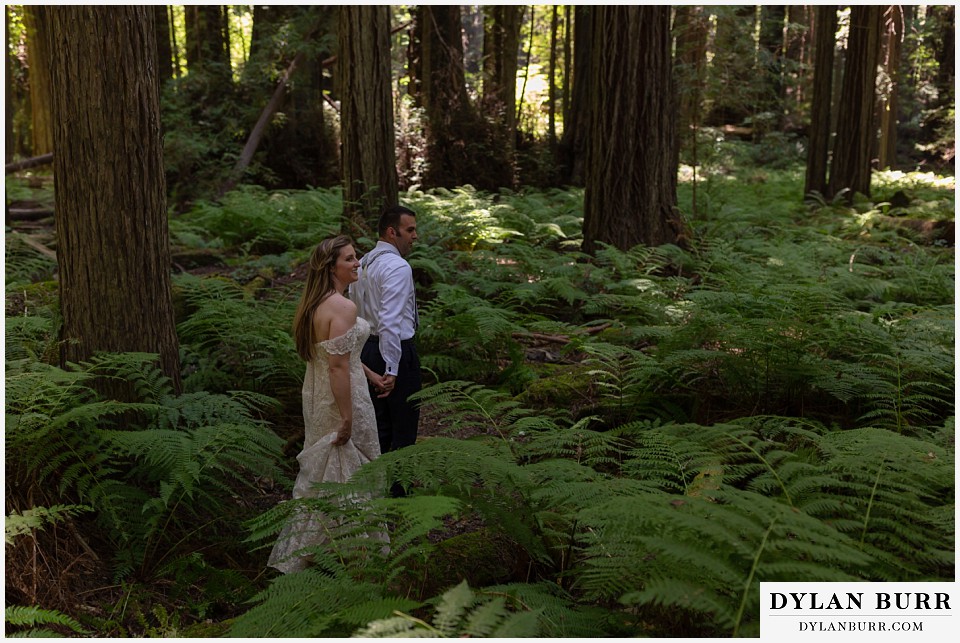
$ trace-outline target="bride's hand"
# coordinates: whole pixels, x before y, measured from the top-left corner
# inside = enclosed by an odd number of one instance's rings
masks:
[[[352,420],[342,420],[337,431],[337,435],[332,445],[341,446],[345,444],[350,440],[352,433]]]

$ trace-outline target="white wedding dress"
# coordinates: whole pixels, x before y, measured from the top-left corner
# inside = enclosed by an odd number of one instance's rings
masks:
[[[345,482],[364,464],[378,457],[380,452],[375,413],[360,360],[361,350],[370,333],[369,322],[359,317],[353,327],[341,336],[317,343],[315,357],[307,365],[302,393],[305,428],[304,448],[297,457],[300,468],[292,494],[293,498],[316,497],[313,484],[321,482]],[[302,512],[293,516],[281,532],[268,560],[268,565],[287,574],[307,567],[307,558],[298,555],[298,550],[327,542],[331,525],[322,514],[315,512]],[[342,446],[333,446],[340,421],[340,414],[331,390],[328,356],[349,354],[353,418],[351,439]]]

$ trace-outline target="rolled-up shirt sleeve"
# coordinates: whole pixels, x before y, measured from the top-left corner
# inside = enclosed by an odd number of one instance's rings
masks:
[[[401,333],[408,303],[413,300],[413,288],[412,269],[405,261],[399,260],[385,272],[382,284],[378,321],[379,348],[386,365],[385,374],[397,376],[402,352],[401,345]]]

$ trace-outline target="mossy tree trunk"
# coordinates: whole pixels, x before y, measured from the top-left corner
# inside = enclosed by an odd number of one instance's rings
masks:
[[[587,154],[583,233],[583,249],[588,253],[597,250],[601,241],[624,250],[640,244],[656,246],[677,241],[679,229],[676,219],[676,123],[671,58],[670,7],[659,6],[620,6],[594,5],[590,94],[592,98]]]
[[[154,17],[150,6],[93,6],[65,5],[42,7],[39,16],[47,48],[52,54],[52,72],[55,156],[57,251],[62,327],[62,362],[83,361],[98,352],[145,352],[158,354],[161,368],[180,391],[179,355],[171,293],[169,238],[159,110]],[[108,383],[103,392],[125,391]]]
[[[344,225],[354,224],[344,231],[355,236],[360,232],[370,234],[384,205],[397,204],[398,194],[391,86],[390,51],[390,8],[386,5],[344,5],[339,8],[339,30],[338,74],[341,112],[341,171],[344,188]]]
[[[865,6],[858,5],[851,7],[850,28],[842,85],[839,97],[837,130],[834,145],[827,194],[831,198],[846,189],[848,202],[856,192],[869,196],[871,179],[873,151],[876,138],[875,125],[876,71],[880,48],[880,25],[884,7],[877,5]]]

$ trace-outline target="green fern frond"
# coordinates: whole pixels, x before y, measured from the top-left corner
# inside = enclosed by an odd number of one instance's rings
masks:
[[[374,622],[355,633],[354,637],[369,638],[396,637],[437,637],[441,638],[486,637],[498,638],[531,637],[539,634],[538,622],[539,614],[535,611],[512,612],[507,609],[505,600],[501,597],[486,598],[476,594],[464,582],[447,591],[438,599],[432,625],[421,620],[402,614],[393,618]]]
[[[34,629],[39,625],[56,625],[66,627],[74,633],[80,635],[86,635],[91,634],[78,621],[56,610],[47,610],[32,606],[6,606],[5,611],[5,623],[9,626],[30,628],[25,631],[15,632],[7,635],[15,637],[55,637],[60,635],[47,629]]]
[[[5,544],[12,544],[17,536],[30,533],[36,529],[42,529],[49,524],[55,524],[75,516],[83,512],[90,511],[90,507],[78,505],[53,505],[49,507],[34,507],[19,513],[14,512],[5,516]]]

